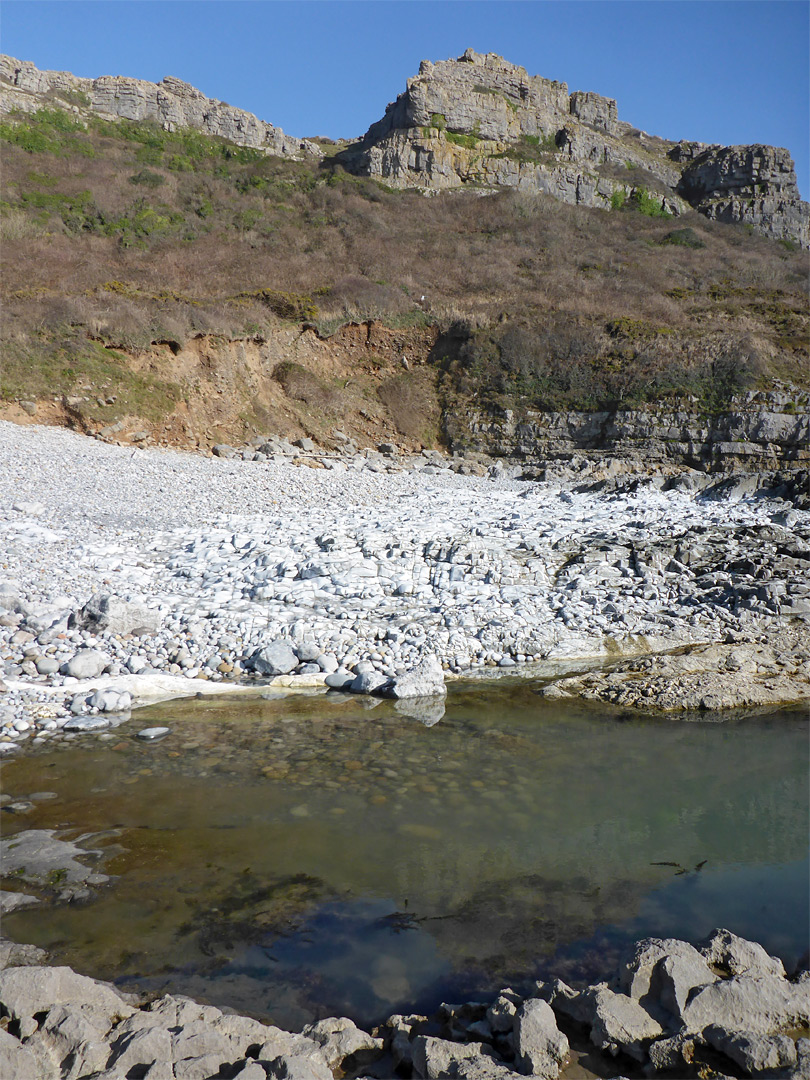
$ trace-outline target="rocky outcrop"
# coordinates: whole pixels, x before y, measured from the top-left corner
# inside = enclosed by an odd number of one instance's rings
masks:
[[[433,190],[471,185],[486,188],[509,187],[544,192],[564,202],[607,207],[615,190],[629,193],[633,187],[600,174],[600,166],[643,168],[649,175],[651,186],[674,188],[680,173],[663,155],[655,158],[631,135],[629,126],[618,121],[616,101],[591,92],[569,92],[566,84],[531,75],[494,54],[479,54],[470,49],[459,59],[435,63],[423,61],[419,73],[356,147],[345,153],[344,162],[352,171],[382,178],[392,185]],[[686,206],[675,192],[661,190],[662,205],[675,214]]]
[[[166,77],[158,83],[120,76],[105,76],[94,79],[77,77],[67,72],[41,71],[31,63],[3,55],[0,59],[0,114],[12,111],[32,112],[43,106],[43,97],[52,99],[51,104],[71,108],[79,114],[93,114],[112,119],[152,120],[168,131],[188,127],[278,156],[294,158],[320,155],[320,151],[314,143],[285,135],[281,129],[259,119],[253,114],[206,96],[191,85],[173,77]]]
[[[800,200],[793,162],[787,149],[764,145],[740,146],[707,146],[697,143],[680,143],[669,155],[686,163],[677,191],[697,209],[710,218],[718,221],[748,224],[779,239],[796,241],[804,247],[810,246],[810,222],[807,205]]]
[[[570,204],[607,208],[641,192],[664,212],[676,215],[691,207],[717,221],[747,224],[774,238],[810,247],[810,205],[800,200],[793,163],[786,149],[760,145],[727,147],[682,141],[677,144],[645,133],[620,120],[615,100],[593,92],[569,91],[566,84],[533,75],[493,53],[480,54],[468,49],[461,57],[439,62],[423,61],[418,74],[359,142],[336,157],[351,172],[381,179],[395,187],[413,187],[428,192],[463,187],[493,190],[504,187],[543,193]],[[0,55],[0,112],[32,112],[48,102],[84,115],[154,121],[167,130],[188,127],[275,155],[296,158],[322,155],[314,142],[292,138],[250,113],[211,98],[179,79],[168,77],[157,83],[119,76],[80,78],[66,72],[42,71],[29,62]]]
[[[545,193],[565,202],[605,208],[645,186],[667,211],[675,215],[691,205],[716,221],[748,223],[767,235],[809,246],[810,207],[799,199],[793,164],[786,150],[767,146],[727,147],[671,142],[648,135],[619,120],[615,100],[590,92],[569,92],[566,84],[531,75],[494,54],[480,54],[468,49],[460,58],[434,63],[424,60],[417,75],[358,144],[343,156],[347,169],[364,175],[377,176],[392,185],[432,191],[467,186],[486,188],[512,187]]]
[[[149,1002],[63,967],[42,967],[42,957],[0,971],[0,1003],[5,1025],[0,1031],[0,1071],[7,1080],[83,1080],[123,1080],[127,1077],[186,1080],[218,1076],[263,1080],[272,1077],[329,1080],[334,1076],[466,1077],[470,1080],[511,1080],[530,1075],[538,1080],[556,1080],[573,1056],[585,1055],[600,1076],[618,1075],[619,1069],[644,1067],[644,1076],[664,1075],[686,1077],[733,1075],[803,1078],[810,1063],[810,1039],[795,1037],[810,1021],[807,973],[787,980],[780,962],[758,946],[719,929],[698,949],[680,940],[652,938],[636,943],[612,988],[604,982],[575,991],[560,980],[541,982],[525,997],[506,987],[491,1005],[478,1001],[442,1005],[434,1016],[394,1014],[370,1035],[345,1017],[332,1017],[307,1025],[299,1035],[172,994]],[[717,959],[717,938],[743,952],[760,956],[763,963],[740,975]]]
[[[806,466],[810,459],[810,402],[805,391],[786,389],[750,393],[734,398],[726,411],[702,414],[692,408],[659,406],[640,409],[618,409],[595,411],[542,412],[535,410],[457,408],[444,415],[445,434],[451,448],[548,462],[556,456],[593,452],[639,458],[649,464],[686,464],[695,468],[730,471],[740,467],[749,471],[777,468],[787,464]]]
[[[697,711],[777,705],[786,701],[810,701],[810,658],[806,646],[807,622],[810,606],[802,597],[800,626],[773,633],[772,644],[734,643],[704,645],[671,653],[622,662],[613,669],[573,676],[548,685],[542,692],[545,698],[557,700],[573,697],[647,711]],[[753,580],[739,583],[740,605],[761,603],[768,589]],[[785,596],[786,606],[792,611],[791,598]]]

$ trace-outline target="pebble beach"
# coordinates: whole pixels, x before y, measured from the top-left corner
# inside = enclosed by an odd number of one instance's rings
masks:
[[[415,692],[442,692],[442,677],[548,672],[555,666],[648,658],[629,682],[618,673],[607,683],[553,687],[550,692],[597,693],[617,701],[617,679],[654,708],[657,695],[638,687],[640,669],[651,686],[660,654],[688,645],[687,656],[720,649],[696,664],[702,683],[731,666],[738,696],[711,698],[718,707],[801,699],[808,693],[809,513],[751,483],[708,485],[703,473],[594,482],[520,480],[521,466],[492,465],[484,476],[465,475],[437,453],[408,458],[369,452],[341,456],[298,452],[246,460],[105,444],[65,430],[1,424],[0,429],[0,535],[0,642],[5,690],[0,697],[0,748],[7,752],[25,742],[101,728],[145,700],[239,689],[257,680],[381,693],[426,662],[434,680]],[[688,682],[696,662],[679,660]]]

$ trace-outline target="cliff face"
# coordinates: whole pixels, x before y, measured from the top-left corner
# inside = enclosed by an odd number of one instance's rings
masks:
[[[800,200],[792,161],[786,149],[760,145],[726,147],[685,141],[677,143],[646,134],[619,120],[616,102],[593,92],[569,92],[567,85],[535,76],[495,55],[466,51],[461,58],[434,63],[423,61],[419,73],[360,141],[335,158],[351,172],[380,179],[393,186],[418,188],[427,192],[464,187],[493,191],[503,187],[546,193],[564,202],[605,209],[645,190],[647,207],[676,215],[691,207],[715,220],[748,224],[768,236],[810,247],[810,205]],[[83,114],[157,122],[167,130],[188,126],[270,154],[294,158],[322,156],[320,148],[312,142],[293,138],[249,113],[203,95],[199,90],[173,77],[154,83],[118,76],[84,79],[65,72],[40,71],[31,63],[0,55],[0,112],[31,112],[49,103]]]
[[[434,190],[467,186],[494,188],[505,186],[544,192],[566,202],[605,208],[644,187],[664,210],[676,215],[690,206],[719,221],[748,223],[767,235],[810,246],[810,206],[800,200],[793,165],[787,150],[767,146],[727,147],[671,142],[648,135],[619,120],[615,101],[592,92],[568,92],[568,86],[535,76],[493,54],[478,54],[469,49],[462,57],[434,64],[424,60],[418,74],[355,148],[345,154],[345,167],[362,175],[376,176],[393,185]]]
[[[32,112],[44,106],[43,98],[51,98],[54,105],[71,108],[78,113],[90,113],[113,119],[153,120],[169,131],[184,127],[194,128],[213,136],[219,136],[240,145],[263,150],[278,156],[298,158],[322,153],[315,144],[288,136],[279,128],[258,119],[255,115],[206,96],[190,85],[176,78],[168,77],[157,83],[118,76],[106,76],[95,79],[79,78],[67,72],[41,71],[29,62],[23,62],[7,56],[0,56],[0,114],[12,111]]]
[[[720,472],[738,468],[748,471],[771,470],[787,466],[807,468],[810,463],[810,405],[807,394],[795,390],[750,393],[734,399],[727,410],[708,416],[682,408],[665,407],[587,412],[576,411],[543,413],[532,410],[483,410],[473,407],[445,414],[444,425],[450,447],[545,462],[559,458],[566,460],[573,454],[618,455],[660,467],[673,464]]]

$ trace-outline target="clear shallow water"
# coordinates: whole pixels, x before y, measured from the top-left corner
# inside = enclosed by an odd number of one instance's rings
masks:
[[[807,851],[810,761],[806,712],[786,712],[709,722],[640,717],[581,706],[563,709],[538,697],[528,685],[455,686],[444,718],[431,728],[399,714],[392,703],[318,696],[270,701],[197,701],[143,710],[111,740],[82,739],[61,748],[47,747],[3,767],[4,790],[16,797],[44,789],[58,794],[23,817],[4,815],[5,832],[58,827],[69,837],[99,832],[97,846],[110,848],[103,868],[116,879],[93,903],[19,913],[3,920],[8,936],[48,947],[61,962],[126,985],[181,992],[295,1027],[319,1015],[344,1014],[363,1022],[550,975],[589,980],[611,974],[621,948],[645,933],[697,939],[719,924],[760,941],[793,967],[806,949],[810,908]],[[154,745],[135,741],[134,732],[157,722],[172,727],[171,735]]]

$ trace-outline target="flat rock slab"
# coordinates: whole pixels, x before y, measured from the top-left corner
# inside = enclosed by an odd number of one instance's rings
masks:
[[[14,874],[20,880],[38,884],[57,885],[70,885],[81,884],[100,885],[109,881],[109,877],[79,861],[83,858],[100,856],[101,852],[83,848],[73,842],[59,839],[52,830],[30,830],[0,840],[0,856],[5,874]]]
[[[0,914],[6,914],[27,907],[39,904],[41,901],[36,897],[25,893],[0,890]]]
[[[684,1029],[689,1032],[701,1032],[710,1025],[716,1025],[729,1032],[740,1032],[749,1035],[769,1035],[793,1027],[810,1026],[810,978],[793,983],[777,976],[752,977],[748,976],[736,976],[703,988],[696,993],[683,1011]]]

